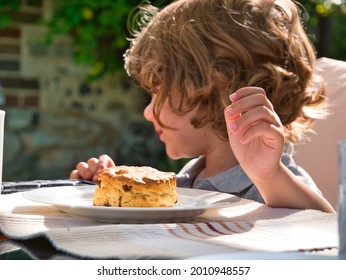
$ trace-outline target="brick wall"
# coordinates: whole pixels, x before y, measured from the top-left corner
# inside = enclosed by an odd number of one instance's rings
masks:
[[[21,27],[26,24],[32,24],[43,18],[43,5],[42,0],[38,0],[34,1],[30,0],[25,0],[22,4],[18,12],[13,16],[14,22],[6,28],[0,31],[0,83],[3,87],[6,99],[6,109],[11,108],[29,108],[34,110],[38,108],[39,102],[39,83],[37,78],[25,78],[21,73]]]

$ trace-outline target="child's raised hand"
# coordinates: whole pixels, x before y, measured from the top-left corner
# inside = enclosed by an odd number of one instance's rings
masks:
[[[98,158],[91,158],[86,162],[79,162],[76,167],[76,169],[71,172],[70,175],[70,179],[84,179],[89,180],[96,181],[97,179],[98,174],[102,169],[110,167],[115,167],[115,163],[113,161],[108,155],[102,155]]]
[[[227,106],[224,113],[226,121],[230,144],[233,152],[243,169],[249,176],[253,180],[262,180],[277,170],[280,160],[284,144],[284,128],[270,101],[266,96],[265,92],[262,88],[254,87],[245,87],[238,90],[234,93],[230,95],[231,105]]]

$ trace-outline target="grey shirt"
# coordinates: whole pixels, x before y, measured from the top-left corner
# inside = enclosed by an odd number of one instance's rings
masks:
[[[177,187],[192,188],[223,192],[233,194],[243,198],[249,199],[264,203],[264,200],[256,187],[248,177],[241,167],[238,165],[214,176],[198,179],[196,179],[197,175],[202,171],[205,165],[205,158],[202,156],[188,162],[177,175]],[[321,193],[308,173],[294,162],[293,155],[293,144],[286,144],[282,155],[281,160],[298,178],[318,193]]]

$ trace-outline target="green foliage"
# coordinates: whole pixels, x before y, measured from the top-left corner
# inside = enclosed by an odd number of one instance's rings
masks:
[[[89,76],[95,78],[107,72],[112,72],[120,67],[122,51],[125,47],[126,43],[124,39],[126,19],[134,1],[121,1],[103,0],[99,1],[89,0],[59,0],[55,2],[55,12],[52,18],[46,23],[49,28],[48,39],[52,39],[55,35],[67,34],[72,35],[74,46],[74,57],[76,62],[88,65],[90,68]]]
[[[346,27],[345,29],[346,23],[346,11],[344,12],[343,13],[340,9],[333,14],[332,30],[334,31],[331,34],[330,53],[329,57],[337,59],[345,60],[346,62]]]
[[[317,49],[319,56],[326,56],[337,59],[346,60],[346,32],[345,28],[346,22],[346,0],[298,0],[304,7],[307,13],[304,18],[306,21],[306,29]],[[322,49],[322,45],[327,46],[327,49]],[[328,44],[323,44],[324,40]]]
[[[301,3],[307,10],[308,12],[312,12],[313,10],[318,14],[323,16],[327,16],[331,14],[336,10],[343,10],[345,5],[346,5],[345,0],[297,0],[297,2]]]
[[[94,79],[101,77],[106,73],[112,73],[123,69],[123,54],[128,45],[127,36],[128,38],[127,23],[129,15],[133,9],[144,1],[132,0],[101,0],[97,1],[91,0],[55,0],[55,11],[51,19],[46,23],[49,28],[48,39],[51,40],[57,35],[64,34],[68,34],[72,35],[74,46],[74,57],[76,62],[89,66],[89,78]],[[159,4],[164,5],[164,1],[157,1],[153,4]]]
[[[0,0],[0,29],[8,25],[12,20],[12,16],[15,11],[19,8],[21,0]]]

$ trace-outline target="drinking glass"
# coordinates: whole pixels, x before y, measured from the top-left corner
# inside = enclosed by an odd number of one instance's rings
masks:
[[[1,110],[0,111],[0,187],[2,184],[2,179],[3,161],[3,148],[4,130],[4,125],[5,115],[5,111]],[[0,189],[0,196],[1,194],[1,187]]]
[[[339,201],[338,220],[339,242],[339,259],[346,259],[346,140],[342,140],[338,142],[339,150]]]

